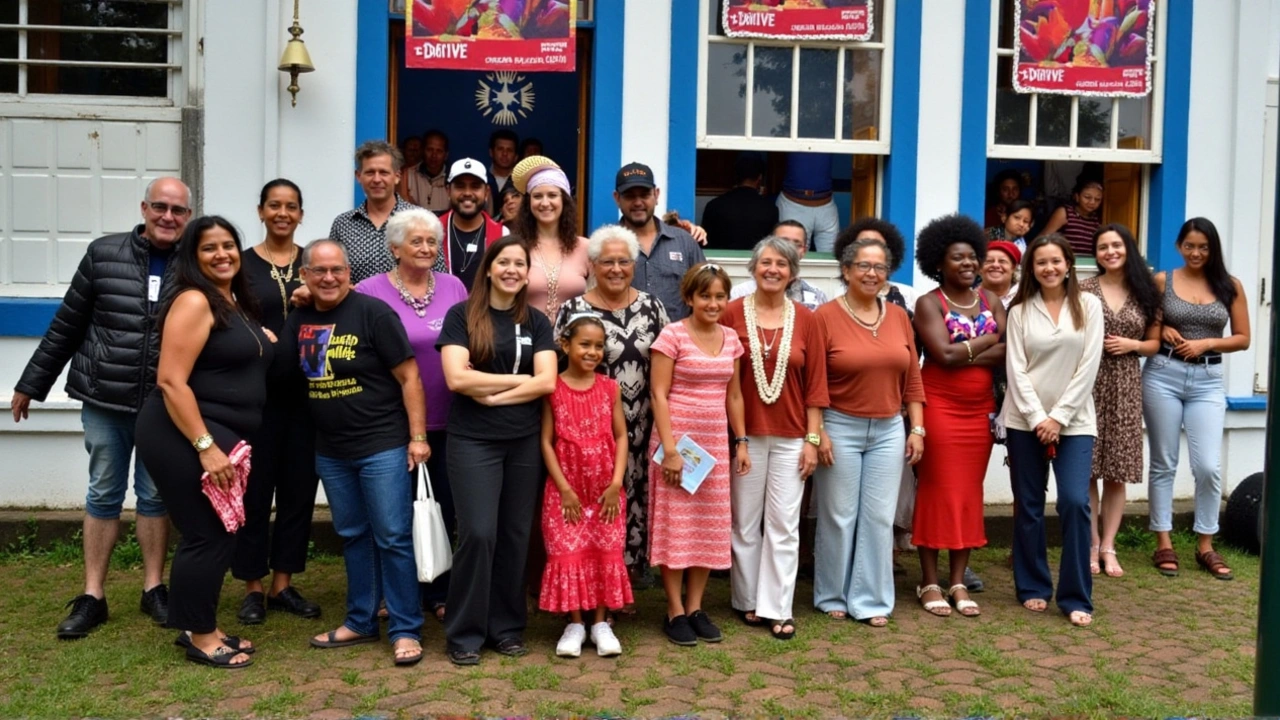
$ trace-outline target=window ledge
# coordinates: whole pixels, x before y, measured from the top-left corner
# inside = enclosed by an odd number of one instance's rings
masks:
[[[1228,396],[1226,399],[1228,410],[1235,411],[1258,412],[1266,411],[1267,407],[1267,395],[1263,394],[1257,394],[1248,396]]]

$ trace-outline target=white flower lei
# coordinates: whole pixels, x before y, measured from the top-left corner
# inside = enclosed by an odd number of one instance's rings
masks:
[[[777,360],[772,380],[766,379],[762,346],[758,328],[755,304],[755,293],[745,297],[743,305],[754,377],[758,393],[765,404],[773,404],[780,398],[785,380],[794,325],[795,310],[794,305],[789,299],[785,301],[782,337],[779,342]]]

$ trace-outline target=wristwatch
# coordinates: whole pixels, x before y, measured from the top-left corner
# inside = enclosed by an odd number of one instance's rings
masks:
[[[926,436],[926,429],[922,426],[915,426],[911,428],[911,434],[916,435],[922,437],[922,438]]]
[[[732,438],[732,443],[735,447],[741,443],[749,443],[749,437],[744,436],[740,437],[736,437]]]
[[[821,443],[821,436],[817,433],[807,433],[804,438],[805,442],[818,447]]]
[[[206,433],[199,436],[192,442],[193,447],[199,452],[206,450],[214,444],[214,440],[211,434]]]
[[[427,434],[418,434],[411,437],[411,442],[427,442],[428,438]]]

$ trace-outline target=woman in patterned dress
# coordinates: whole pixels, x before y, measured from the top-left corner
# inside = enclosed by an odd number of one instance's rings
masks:
[[[557,337],[562,333],[568,318],[580,312],[598,312],[606,328],[606,356],[596,368],[619,384],[628,432],[628,461],[624,484],[626,506],[626,543],[624,554],[634,588],[641,589],[653,586],[648,563],[648,449],[652,424],[649,386],[650,366],[650,346],[669,321],[665,308],[657,298],[632,287],[636,257],[640,250],[634,232],[617,225],[606,225],[593,232],[587,244],[587,252],[596,284],[584,294],[566,301],[560,310],[555,329]]]
[[[1157,319],[1160,297],[1153,278],[1142,257],[1132,233],[1122,224],[1107,224],[1095,233],[1094,239],[1099,275],[1081,282],[1081,291],[1094,294],[1102,302],[1105,330],[1104,353],[1093,391],[1098,428],[1089,490],[1092,522],[1091,573],[1096,575],[1104,571],[1109,577],[1121,577],[1124,572],[1117,559],[1114,543],[1123,515],[1126,498],[1125,485],[1143,482],[1143,448],[1141,371],[1139,358],[1154,355],[1159,349],[1159,326]],[[1103,482],[1101,508],[1097,482],[1100,478]]]
[[[738,476],[749,472],[751,465],[746,439],[739,359],[744,351],[734,331],[717,323],[728,303],[731,282],[727,274],[718,264],[700,263],[686,273],[681,284],[682,301],[692,308],[690,317],[667,326],[653,344],[651,387],[655,430],[649,455],[663,450],[662,461],[651,464],[649,562],[660,567],[668,604],[663,628],[671,642],[685,646],[696,645],[698,640],[718,643],[723,637],[701,606],[711,569],[729,569],[731,562],[731,538],[730,461]],[[686,459],[676,444],[686,436],[711,457],[694,459],[715,464],[692,494],[681,485]],[[727,423],[735,437],[732,456],[724,432]]]

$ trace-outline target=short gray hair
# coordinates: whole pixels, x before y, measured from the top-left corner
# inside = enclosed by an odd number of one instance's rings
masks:
[[[839,261],[843,267],[848,267],[852,265],[860,250],[869,247],[878,247],[883,251],[886,257],[886,263],[890,268],[894,267],[894,258],[892,252],[883,240],[872,238],[859,238],[848,244],[845,248]]]
[[[626,245],[629,256],[634,261],[640,253],[638,240],[634,232],[624,227],[614,224],[608,224],[602,226],[593,232],[588,239],[587,252],[589,261],[594,262],[598,260],[603,251],[604,244],[612,242],[621,242]]]
[[[326,244],[335,246],[341,251],[344,264],[349,264],[349,261],[346,249],[342,242],[331,238],[321,238],[309,242],[302,250],[300,262],[301,266],[306,267],[310,267],[311,258],[315,248]]]
[[[355,168],[357,172],[361,170],[364,162],[368,159],[383,155],[391,156],[393,172],[399,172],[403,165],[403,154],[394,145],[382,140],[370,140],[361,144],[355,151]]]
[[[154,186],[161,181],[173,181],[178,183],[183,189],[187,197],[186,203],[190,204],[191,200],[191,189],[179,178],[171,176],[163,176],[152,179],[146,186],[144,192],[143,202],[150,202]]]
[[[800,264],[799,253],[792,242],[774,235],[769,235],[761,240],[754,246],[752,255],[746,266],[749,274],[754,275],[757,264],[761,256],[766,249],[775,251],[786,260],[790,268],[792,281],[799,276]]]
[[[423,229],[436,238],[438,244],[443,240],[443,227],[439,220],[433,212],[417,207],[402,211],[391,216],[385,225],[385,234],[389,248],[397,248],[401,246],[410,232],[415,229]]]

